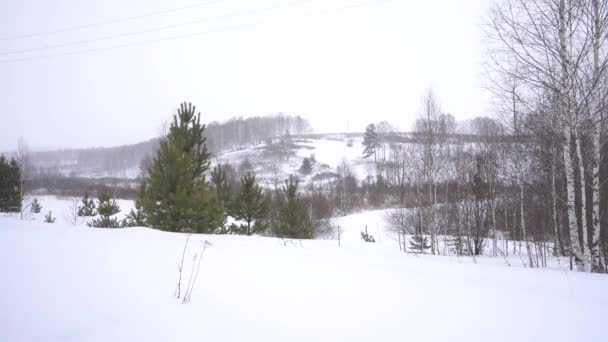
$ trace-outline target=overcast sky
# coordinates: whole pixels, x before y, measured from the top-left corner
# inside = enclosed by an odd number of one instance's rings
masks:
[[[0,150],[14,149],[20,136],[35,150],[54,148],[108,146],[138,142],[158,135],[163,122],[170,120],[181,101],[194,102],[206,122],[281,112],[308,117],[316,132],[362,131],[367,123],[386,120],[403,130],[409,129],[420,106],[420,97],[429,86],[433,87],[446,111],[461,119],[490,114],[488,95],[483,88],[483,22],[490,0],[383,0],[103,0],[2,0],[0,6]]]

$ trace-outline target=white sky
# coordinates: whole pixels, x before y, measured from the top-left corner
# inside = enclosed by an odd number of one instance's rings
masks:
[[[262,115],[279,112],[301,115],[310,120],[316,132],[362,131],[368,123],[386,120],[403,130],[410,128],[426,88],[433,86],[445,110],[460,120],[489,114],[488,92],[483,89],[483,22],[490,0],[255,0],[104,0],[2,0],[0,5],[0,151],[14,149],[20,135],[32,149],[101,146],[111,146],[137,142],[157,136],[162,122],[169,120],[181,101],[192,101],[202,114],[204,121],[224,120],[234,116]]]

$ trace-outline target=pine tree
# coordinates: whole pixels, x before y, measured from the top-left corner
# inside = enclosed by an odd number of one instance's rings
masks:
[[[44,222],[47,223],[53,223],[55,222],[55,218],[52,215],[52,211],[50,211],[45,215]]]
[[[369,124],[366,129],[364,136],[363,144],[364,148],[363,155],[364,158],[368,158],[373,155],[374,157],[374,162],[377,162],[377,155],[376,151],[378,144],[378,135],[374,124]]]
[[[229,205],[231,198],[231,190],[228,181],[225,168],[221,165],[216,165],[211,172],[211,181],[213,188],[217,201],[218,212],[222,215],[222,225],[224,225],[230,210]]]
[[[130,211],[122,221],[120,225],[123,227],[145,227],[146,225],[145,216],[138,200],[135,203],[135,210],[131,209]]]
[[[309,175],[312,171],[312,164],[310,159],[305,157],[303,160],[303,161],[299,170],[300,173],[304,175]]]
[[[246,235],[251,235],[252,231],[251,227],[251,223],[255,221],[262,220],[266,217],[268,209],[268,204],[265,199],[262,189],[256,182],[255,175],[249,173],[241,177],[240,192],[235,202],[234,215],[236,219],[247,221]]]
[[[430,244],[427,237],[423,233],[422,220],[422,216],[421,209],[417,208],[418,211],[417,216],[417,221],[415,229],[414,234],[410,239],[410,247],[412,250],[422,254],[428,249],[431,248]]]
[[[275,229],[275,234],[280,237],[298,239],[311,239],[314,235],[314,226],[304,202],[300,197],[298,190],[299,181],[292,176],[285,182],[285,186],[281,189],[284,194],[284,199],[280,204],[278,219],[278,224]]]
[[[173,119],[168,136],[161,143],[144,180],[145,190],[140,196],[141,203],[148,225],[154,228],[171,231],[179,231],[186,228],[203,233],[213,232],[222,222],[222,217],[218,209],[216,196],[210,191],[204,174],[208,169],[210,161],[210,153],[208,152],[204,135],[205,125],[200,124],[200,113],[195,115],[195,108],[190,104],[183,103]]]
[[[88,226],[92,227],[103,228],[117,228],[121,227],[121,225],[117,218],[111,216],[119,213],[120,209],[116,201],[112,198],[110,194],[106,192],[103,192],[98,195],[97,206],[97,210],[100,217],[91,221]]]
[[[412,250],[422,254],[431,247],[427,237],[423,235],[420,235],[416,234],[411,237],[410,242],[410,247]]]
[[[89,197],[88,193],[86,191],[81,201],[82,203],[78,207],[78,216],[85,217],[89,217],[98,215],[97,214],[96,207],[93,199]]]
[[[36,214],[41,212],[42,207],[37,198],[34,198],[32,201],[30,208],[31,212]]]
[[[131,209],[124,219],[122,220],[121,225],[123,227],[142,227],[146,226],[146,219],[142,208],[140,199],[135,199],[135,210]],[[140,193],[143,193],[145,190],[145,183],[142,183],[140,189]]]

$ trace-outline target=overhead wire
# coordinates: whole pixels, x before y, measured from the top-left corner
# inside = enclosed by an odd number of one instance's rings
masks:
[[[36,37],[43,36],[53,35],[67,32],[76,31],[97,27],[132,21],[156,16],[179,12],[190,9],[216,4],[225,1],[223,0],[212,0],[210,1],[200,2],[180,7],[169,9],[151,12],[144,14],[107,20],[98,22],[72,26],[50,31],[37,32],[6,37],[0,37],[0,41],[6,41],[19,40]]]
[[[106,47],[93,48],[62,53],[42,55],[20,58],[0,60],[0,64],[4,64],[43,59],[66,56],[86,54],[96,52],[113,50],[118,49],[151,44],[161,42],[170,41],[194,37],[214,33],[239,30],[245,28],[254,27],[263,24],[268,24],[268,21],[231,26],[215,29],[191,33],[176,35],[162,38],[146,40],[142,41],[122,44]],[[304,18],[333,13],[337,13],[343,11],[392,1],[394,0],[371,0],[373,1],[361,2],[358,3],[322,11],[312,12],[303,15],[291,16],[291,18]]]
[[[278,9],[282,9],[312,1],[313,0],[295,0],[280,6],[268,6],[266,7],[215,16],[203,18],[191,21],[161,26],[144,30],[111,35],[96,38],[70,42],[52,45],[42,46],[24,49],[4,52],[0,52],[0,56],[12,55],[45,50],[56,49],[73,46],[82,45],[103,41],[129,37],[164,31],[181,27],[204,23],[223,19],[261,13]]]

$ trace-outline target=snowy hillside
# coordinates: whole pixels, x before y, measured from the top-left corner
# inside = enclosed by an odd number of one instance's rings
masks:
[[[214,159],[214,163],[227,163],[237,168],[245,159],[251,163],[259,181],[267,187],[271,187],[275,180],[280,184],[291,174],[298,176],[303,183],[307,183],[319,176],[335,174],[342,163],[346,162],[358,179],[362,179],[370,175],[375,175],[375,168],[372,160],[362,158],[363,148],[361,144],[363,138],[359,137],[352,138],[341,135],[329,135],[331,136],[301,139],[294,139],[288,150],[283,153],[276,153],[274,147],[279,144],[275,142],[271,145],[265,143],[247,148],[234,151],[229,151],[219,155]],[[299,171],[304,159],[313,157],[315,161],[310,175],[303,175]]]
[[[0,285],[0,341],[319,341],[527,341],[598,341],[596,327],[601,326],[608,312],[608,278],[602,275],[506,267],[490,263],[473,264],[470,259],[462,259],[404,254],[386,245],[344,240],[340,248],[335,241],[294,241],[260,237],[195,235],[191,238],[184,268],[189,270],[203,239],[213,243],[204,253],[197,282],[189,304],[181,304],[174,296],[178,275],[177,268],[183,251],[185,235],[140,228],[110,230],[75,227],[57,223],[50,225],[35,221],[22,222],[11,217],[0,217],[0,272],[6,276]]]

